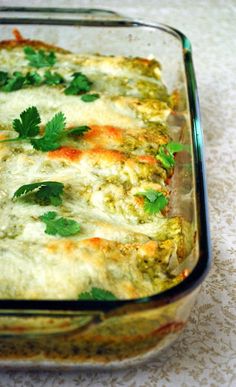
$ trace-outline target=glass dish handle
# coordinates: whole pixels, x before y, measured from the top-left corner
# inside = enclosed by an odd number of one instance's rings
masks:
[[[53,335],[67,335],[79,333],[85,330],[92,325],[97,324],[104,319],[103,313],[95,311],[83,312],[84,311],[75,312],[77,311],[67,312],[59,312],[47,311],[38,313],[34,311],[30,312],[31,311],[24,312],[24,311],[8,313],[0,313],[0,337],[10,337],[17,336],[23,337]]]

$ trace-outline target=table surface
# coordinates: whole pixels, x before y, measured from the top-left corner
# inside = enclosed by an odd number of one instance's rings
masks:
[[[207,386],[212,387],[225,386],[236,387],[236,334],[235,302],[236,252],[236,204],[235,200],[236,154],[236,137],[234,131],[236,127],[235,113],[236,85],[236,67],[234,62],[236,49],[233,38],[236,34],[236,0],[199,0],[195,2],[191,0],[150,0],[146,1],[134,0],[106,0],[101,2],[97,0],[78,1],[74,0],[60,1],[43,0],[30,2],[24,1],[11,1],[11,5],[73,6],[113,9],[128,15],[166,23],[177,28],[186,34],[192,40],[194,60],[201,102],[202,124],[204,129],[209,198],[213,253],[213,266],[209,275],[202,287],[188,325],[179,340],[159,358],[146,365],[120,371],[106,372],[89,372],[75,371],[68,373],[60,372],[30,371],[26,372],[3,369],[0,372],[0,387],[22,386],[26,387],[89,386],[121,386],[134,387],[138,386],[183,387]],[[0,0],[0,5],[10,5],[8,1]]]

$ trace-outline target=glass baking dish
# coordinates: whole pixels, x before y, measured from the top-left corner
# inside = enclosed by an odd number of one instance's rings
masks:
[[[191,154],[179,155],[174,179],[175,193],[173,200],[175,210],[192,222],[195,232],[195,246],[192,253],[184,263],[185,267],[190,273],[181,283],[159,294],[141,299],[112,301],[28,300],[0,300],[0,344],[1,348],[0,365],[35,367],[39,365],[47,367],[61,366],[66,367],[113,367],[134,364],[148,359],[173,342],[184,329],[201,284],[209,269],[210,263],[210,248],[207,203],[203,151],[203,143],[198,98],[190,42],[182,33],[166,25],[129,19],[110,11],[90,9],[21,8],[0,7],[1,17],[0,21],[1,39],[11,39],[12,29],[17,28],[25,38],[42,40],[78,53],[98,53],[109,55],[137,56],[146,58],[152,56],[157,57],[163,67],[163,77],[174,102],[169,124],[174,137],[181,136],[181,140],[188,146]]]

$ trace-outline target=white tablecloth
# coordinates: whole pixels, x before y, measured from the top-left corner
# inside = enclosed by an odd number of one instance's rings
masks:
[[[125,386],[194,387],[198,386],[211,387],[236,387],[236,338],[235,298],[236,260],[236,205],[235,201],[236,191],[236,108],[236,66],[234,66],[236,49],[233,39],[236,35],[236,0],[230,0],[155,0],[136,0],[124,1],[120,0],[54,1],[0,1],[0,5],[76,6],[113,9],[131,16],[142,17],[152,20],[166,23],[179,29],[189,37],[193,45],[194,60],[198,82],[205,139],[213,254],[214,261],[210,274],[203,285],[189,323],[179,340],[158,359],[138,368],[113,372],[89,372],[75,371],[70,373],[37,371],[27,372],[4,369],[0,371],[0,387],[22,386],[26,387],[89,386]]]

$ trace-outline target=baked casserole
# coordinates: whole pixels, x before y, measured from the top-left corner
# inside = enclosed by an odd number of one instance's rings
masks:
[[[19,32],[15,30],[15,39],[0,42],[0,167],[1,171],[0,194],[0,299],[50,299],[67,300],[88,299],[107,300],[140,298],[162,292],[183,280],[188,275],[182,264],[193,248],[193,227],[182,215],[172,215],[173,178],[176,165],[175,153],[186,152],[186,147],[174,138],[168,121],[173,111],[173,101],[162,79],[161,66],[156,59],[132,57],[74,54],[63,49],[38,41],[24,39]]]

